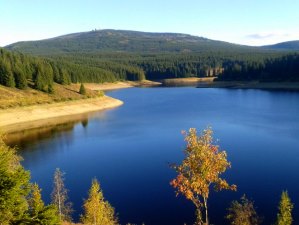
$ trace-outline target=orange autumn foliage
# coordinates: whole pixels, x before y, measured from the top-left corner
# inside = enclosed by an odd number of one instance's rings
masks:
[[[202,136],[197,136],[196,128],[191,128],[188,133],[184,131],[185,139],[187,145],[184,151],[185,157],[180,166],[175,164],[174,168],[178,173],[177,177],[170,182],[170,183],[176,190],[177,195],[180,194],[184,195],[187,199],[192,201],[196,207],[197,211],[197,224],[204,224],[202,217],[202,210],[205,209],[205,224],[208,224],[208,213],[207,200],[209,196],[211,187],[212,185],[217,192],[224,189],[231,190],[236,190],[236,185],[229,185],[226,180],[223,179],[219,176],[226,171],[226,169],[231,167],[231,163],[227,161],[227,155],[225,151],[219,151],[219,146],[213,144],[212,129],[208,128],[202,132]]]

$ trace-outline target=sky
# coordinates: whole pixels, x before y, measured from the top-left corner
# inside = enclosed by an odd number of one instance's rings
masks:
[[[0,0],[0,47],[19,41],[36,40],[54,37],[70,33],[89,31],[95,29],[116,29],[152,32],[167,32],[184,33],[233,43],[258,46],[293,40],[299,40],[299,0]]]

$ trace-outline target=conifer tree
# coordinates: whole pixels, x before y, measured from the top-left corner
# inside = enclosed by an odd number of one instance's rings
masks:
[[[45,206],[43,200],[42,202],[41,194],[41,190],[38,186],[37,184],[33,184],[31,190],[31,191],[28,202],[29,203],[29,207],[30,223],[45,225],[56,225],[60,224],[59,218],[57,214],[57,208],[53,205],[51,205]]]
[[[81,83],[79,93],[82,95],[86,95],[86,90],[84,85],[82,84],[84,83]]]
[[[49,94],[53,94],[55,91],[52,83],[51,82],[48,86],[48,90],[47,91]]]
[[[26,212],[28,209],[28,204],[26,200],[26,196],[28,196],[30,189],[30,182],[29,184],[30,177],[29,172],[25,171],[20,162],[21,158],[16,154],[15,150],[5,145],[5,144],[0,136],[0,224],[4,224],[3,225],[16,223],[18,221],[22,221],[26,216]]]
[[[277,225],[291,225],[293,221],[292,215],[293,205],[290,198],[289,199],[288,193],[287,191],[283,191],[282,193],[280,202],[278,208],[279,211],[277,215]]]
[[[89,196],[87,200],[86,199],[83,206],[84,210],[84,215],[81,216],[81,220],[84,224],[101,225],[112,225],[117,224],[117,219],[114,212],[114,208],[109,204],[109,202],[104,200],[103,192],[100,188],[100,186],[99,182],[95,179],[94,180],[93,178],[91,187],[89,191]]]
[[[16,87],[20,89],[26,89],[27,87],[27,81],[25,73],[22,71],[21,67],[17,65],[18,66],[15,66],[14,72],[14,76],[16,84]]]
[[[71,83],[71,79],[69,74],[67,70],[65,69],[60,69],[59,72],[59,83],[65,85],[67,85]]]
[[[55,171],[54,176],[54,186],[52,194],[51,193],[52,202],[57,208],[60,221],[72,221],[71,214],[73,212],[72,208],[72,204],[68,201],[68,191],[65,187],[64,182],[64,174],[66,173],[61,172],[59,168],[58,167]]]
[[[15,87],[15,82],[11,66],[9,62],[5,60],[3,60],[0,64],[0,84],[1,84],[8,87]]]
[[[30,183],[30,173],[24,169],[20,163],[21,158],[16,154],[15,149],[6,146],[1,136],[0,139],[0,225],[23,224],[59,225],[56,207],[52,205],[45,206],[41,198],[40,190],[36,184],[32,185]]]

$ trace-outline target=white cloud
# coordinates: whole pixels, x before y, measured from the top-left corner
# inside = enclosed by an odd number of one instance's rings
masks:
[[[242,38],[242,43],[250,45],[256,45],[254,46],[265,45],[276,44],[276,43],[294,40],[299,40],[299,29],[295,29],[297,30],[276,31],[262,32],[258,33],[254,33],[246,35]]]

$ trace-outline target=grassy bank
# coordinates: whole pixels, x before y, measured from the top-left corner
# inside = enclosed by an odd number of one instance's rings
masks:
[[[103,94],[96,91],[89,89],[86,90],[86,95],[79,94],[80,84],[62,85],[58,84],[54,84],[54,93],[50,94],[30,88],[24,89],[26,90],[22,90],[15,88],[11,88],[0,85],[0,109],[15,108],[15,107],[37,105],[42,104],[46,104],[59,102],[63,102],[73,100],[77,100],[96,97]]]
[[[102,90],[106,90],[99,87],[94,89],[86,87],[86,94],[83,95],[79,93],[80,84],[62,85],[58,84],[54,84],[54,92],[51,94],[46,93],[30,88],[23,90],[5,87],[0,85],[0,132],[4,132],[8,133],[18,131],[59,124],[72,120],[77,115],[101,110],[120,106],[123,102],[104,95]],[[117,84],[105,84],[105,87],[109,87],[109,85],[115,86]]]
[[[123,103],[122,101],[106,96],[101,97],[63,102],[47,104],[43,104],[13,108],[8,109],[0,110],[0,127],[1,131],[6,133],[28,129],[31,129],[47,125],[54,123],[65,122],[65,119],[70,120],[72,119],[71,116],[86,113],[92,112],[115,107],[122,105]]]

